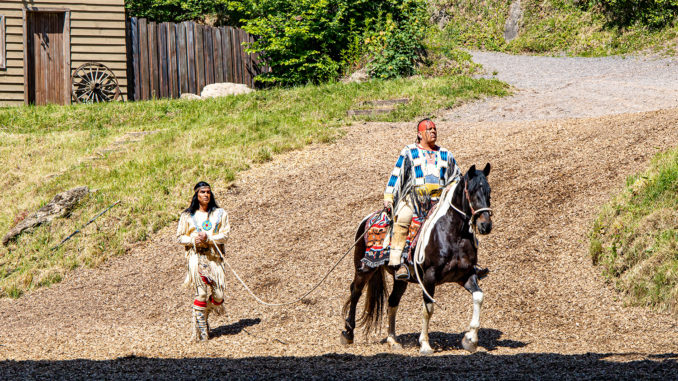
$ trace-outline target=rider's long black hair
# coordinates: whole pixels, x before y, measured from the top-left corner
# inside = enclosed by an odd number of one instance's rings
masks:
[[[219,207],[216,202],[213,194],[211,190],[211,186],[207,182],[201,181],[194,186],[194,194],[190,206],[183,211],[192,215],[200,208],[200,205],[197,194],[199,189],[206,186],[210,188],[210,198],[207,209],[208,216],[211,212]]]

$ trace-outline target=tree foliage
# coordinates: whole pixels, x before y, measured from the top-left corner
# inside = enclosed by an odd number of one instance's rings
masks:
[[[264,61],[273,70],[257,78],[260,82],[282,85],[290,85],[321,82],[335,79],[348,69],[366,61],[370,72],[380,78],[389,78],[411,75],[424,50],[423,42],[426,26],[426,2],[422,0],[251,0],[250,4],[242,1],[236,10],[245,14],[243,29],[256,37],[256,41],[249,47],[251,52],[260,53]]]
[[[157,21],[167,21],[204,20],[205,15],[211,15],[217,19],[217,24],[239,26],[255,37],[255,41],[248,46],[249,52],[258,54],[271,71],[257,77],[257,81],[264,84],[285,86],[330,81],[357,67],[366,66],[373,77],[382,78],[392,78],[412,75],[425,53],[424,41],[428,24],[426,0],[243,0],[126,0],[126,6],[131,16],[144,17]]]
[[[233,10],[235,1],[229,0],[125,0],[125,7],[129,16],[134,17],[146,18],[150,20],[161,22],[204,21],[207,16],[213,17],[215,22],[222,25],[237,25],[241,15]]]
[[[600,8],[604,13],[610,24],[619,27],[625,27],[637,24],[645,25],[654,28],[660,28],[673,23],[678,15],[678,0],[589,0],[589,5]]]

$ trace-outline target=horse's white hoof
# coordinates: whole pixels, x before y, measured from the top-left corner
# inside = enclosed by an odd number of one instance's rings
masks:
[[[429,345],[424,345],[426,346],[421,346],[420,350],[420,354],[425,355],[429,355],[433,354],[434,351],[433,350]]]
[[[467,339],[466,335],[465,335],[462,340],[462,345],[464,349],[471,353],[475,352],[476,351],[478,346],[477,342],[475,343],[468,339]]]

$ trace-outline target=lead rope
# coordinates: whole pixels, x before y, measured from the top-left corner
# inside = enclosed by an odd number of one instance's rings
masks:
[[[266,306],[283,306],[297,303],[317,289],[327,278],[330,274],[357,244],[365,235],[369,229],[377,222],[374,223],[365,229],[363,233],[354,243],[315,286],[303,295],[291,301],[282,303],[270,303],[264,301],[254,294],[228,262],[216,243],[215,245],[223,261],[229,268],[233,274],[249,294],[259,303]],[[383,213],[386,209],[385,207],[379,214]]]

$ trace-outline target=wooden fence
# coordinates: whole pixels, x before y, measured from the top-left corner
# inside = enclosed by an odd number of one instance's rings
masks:
[[[231,27],[211,27],[190,22],[174,23],[154,23],[142,18],[129,18],[128,23],[128,73],[129,77],[128,100],[146,100],[156,98],[177,98],[184,93],[200,94],[202,90],[207,84],[225,82],[243,83],[253,88],[255,76],[261,72],[257,58],[244,52],[243,43],[254,41],[252,37],[243,30]]]

